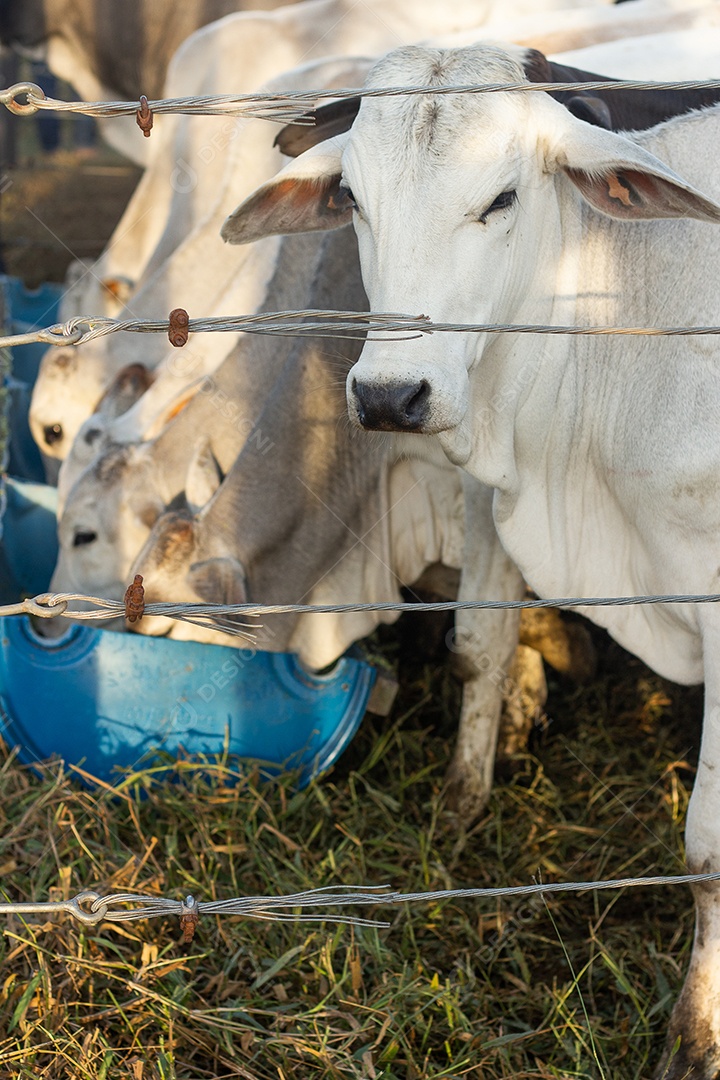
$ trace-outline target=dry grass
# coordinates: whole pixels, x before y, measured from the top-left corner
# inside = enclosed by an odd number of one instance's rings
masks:
[[[590,894],[528,903],[451,902],[390,912],[390,930],[250,922],[228,917],[204,922],[191,946],[178,945],[178,925],[166,920],[82,929],[66,918],[42,924],[14,918],[4,926],[0,988],[0,1061],[12,1077],[151,1078],[251,1077],[261,1080],[292,1078],[533,1077],[646,1077],[659,1056],[665,1024],[691,945],[692,913],[688,891],[676,888]],[[279,894],[332,883],[390,883],[404,891],[528,882],[539,870],[547,880],[675,872],[682,867],[682,827],[699,735],[700,693],[667,685],[614,645],[605,643],[601,676],[585,690],[554,686],[550,725],[508,781],[497,786],[485,819],[465,833],[444,807],[443,778],[453,735],[459,688],[439,664],[406,672],[405,689],[392,718],[367,721],[334,772],[298,795],[289,780],[267,787],[239,774],[231,761],[179,766],[179,784],[167,781],[176,764],[139,771],[119,782],[117,795],[87,791],[55,765],[40,779],[6,755],[0,776],[0,873],[6,897],[42,899],[72,894],[81,886],[211,898],[253,893]]]

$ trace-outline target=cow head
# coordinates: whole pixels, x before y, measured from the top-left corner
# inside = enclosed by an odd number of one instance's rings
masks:
[[[231,552],[224,537],[211,527],[207,527],[203,511],[210,507],[221,482],[221,476],[207,440],[200,440],[189,463],[185,486],[187,507],[180,511],[168,511],[159,517],[136,558],[129,575],[142,574],[144,583],[146,602],[156,601],[198,603],[239,604],[247,601],[247,588],[244,568]],[[168,633],[171,629],[182,630],[173,620],[157,617],[132,627],[139,632],[156,636]],[[212,643],[218,640],[216,632],[208,629],[205,635],[195,625],[191,635],[194,640],[207,640]]]
[[[150,385],[153,376],[141,365],[135,364],[119,373],[117,380],[112,387],[108,388],[108,367],[104,351],[104,345],[101,341],[68,348],[50,347],[43,356],[32,396],[29,414],[29,423],[32,434],[40,450],[51,458],[64,459],[83,423],[98,409],[107,415],[118,415],[132,404]]]
[[[128,443],[127,430],[119,430],[116,422],[140,404],[146,392],[155,380],[154,372],[140,364],[132,364],[123,369],[116,377],[97,405],[96,410],[81,426],[60,466],[58,480],[58,512],[63,513],[68,495],[82,474],[90,465],[118,443]],[[193,397],[197,387],[196,383],[166,401],[161,400],[158,410],[148,410],[151,419],[146,419],[141,429],[144,440],[153,440]],[[131,434],[136,429],[130,425]]]
[[[115,446],[108,450],[84,472],[70,492],[58,526],[59,554],[51,585],[53,591],[79,592],[121,600],[127,584],[126,577],[133,558],[165,505],[153,490],[153,476],[145,447]]]
[[[113,445],[108,436],[113,420],[123,414],[137,402],[153,382],[154,374],[142,364],[131,364],[121,371],[99,401],[93,414],[83,423],[61,463],[58,478],[58,513],[62,514],[68,493],[87,466]],[[64,442],[65,430],[59,423],[56,427],[60,429],[59,440]]]
[[[133,561],[145,543],[156,521],[168,508],[167,480],[162,474],[152,442],[109,447],[84,471],[69,492],[58,526],[59,555],[52,583],[53,590],[81,592],[122,600]],[[214,491],[220,481],[219,469],[206,437],[199,437],[178,483],[175,498],[181,499],[184,479],[186,501],[191,510],[197,510]]]
[[[495,323],[550,322],[568,228],[582,213],[579,197],[601,213],[626,221],[685,216],[720,222],[720,207],[694,189],[652,155],[627,138],[583,123],[543,93],[519,93],[365,98],[351,131],[301,156],[244,203],[225,224],[224,237],[238,243],[267,231],[338,227],[351,217],[357,232],[364,284],[374,311],[426,314],[439,323]],[[499,390],[515,343],[511,335],[436,333],[408,341],[389,341],[370,336],[347,381],[350,418],[363,427],[443,434],[444,448],[460,463],[469,449],[470,372],[485,394]],[[524,75],[516,60],[498,47],[478,46],[454,51],[405,48],[388,55],[372,70],[368,86],[520,82]]]

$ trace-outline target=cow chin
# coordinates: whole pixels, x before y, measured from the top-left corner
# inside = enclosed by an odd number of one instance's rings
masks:
[[[451,428],[445,429],[438,433],[438,441],[449,461],[459,467],[466,467],[471,457],[473,445],[468,412],[466,413],[460,423]]]

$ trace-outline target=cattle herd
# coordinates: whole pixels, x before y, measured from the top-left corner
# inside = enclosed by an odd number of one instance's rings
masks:
[[[522,598],[528,586],[542,597],[720,593],[720,352],[713,336],[549,336],[475,332],[366,339],[204,334],[176,352],[160,336],[112,335],[74,348],[47,351],[34,393],[30,424],[59,494],[59,557],[51,589],[121,599],[134,574],[143,574],[148,600],[224,603],[398,602],[403,586],[467,600]],[[315,126],[279,129],[261,120],[164,115],[147,141],[121,121],[106,121],[106,137],[145,164],[144,174],[106,250],[95,264],[74,266],[61,313],[161,318],[180,304],[194,316],[314,309],[424,313],[443,323],[652,327],[720,324],[720,186],[715,151],[720,135],[720,91],[569,91],[362,96],[317,108]],[[310,0],[264,12],[240,11],[232,0],[174,5],[173,34],[159,40],[152,27],[166,24],[165,3],[138,4],[143,49],[119,48],[111,64],[97,41],[105,5],[77,3],[78,24],[53,22],[53,2],[45,0],[42,18],[31,19],[33,3],[3,7],[2,34],[31,46],[46,38],[49,59],[89,97],[185,96],[235,92],[533,82],[574,83],[607,77],[670,80],[717,77],[720,13],[710,0],[568,1]],[[462,818],[475,819],[489,795],[503,705],[516,727],[546,696],[541,656],[572,674],[588,667],[586,631],[546,614],[540,622],[511,611],[461,611],[456,619],[465,695],[448,791]],[[707,686],[703,742],[687,823],[687,863],[692,872],[720,871],[720,612],[714,604],[590,608],[586,614],[665,678]],[[658,1074],[671,1079],[720,1076],[720,883],[696,888],[697,927],[693,955]],[[268,617],[262,647],[293,652],[319,670],[393,614],[366,612]],[[136,630],[234,644],[239,640],[185,623],[144,620]],[[93,8],[95,35],[82,32]]]

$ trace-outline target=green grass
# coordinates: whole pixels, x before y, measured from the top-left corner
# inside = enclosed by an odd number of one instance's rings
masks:
[[[373,911],[393,924],[386,930],[244,921],[234,917],[204,919],[191,945],[179,945],[179,927],[172,919],[82,928],[65,916],[48,922],[8,917],[0,945],[0,1060],[3,1076],[101,1078],[347,1078],[628,1078],[648,1076],[661,1051],[665,1025],[688,958],[693,924],[689,891],[668,888],[501,902],[456,901]],[[679,872],[682,865],[682,831],[699,734],[701,695],[662,682],[616,646],[604,645],[599,679],[585,689],[554,685],[548,711],[553,721],[494,794],[484,819],[464,832],[444,805],[443,780],[453,738],[459,690],[443,666],[408,671],[400,701],[388,720],[368,719],[334,772],[298,795],[289,781],[267,786],[239,774],[230,760],[202,768],[180,762],[181,783],[168,783],[170,764],[125,777],[117,795],[84,789],[57,765],[46,767],[42,780],[6,755],[0,773],[0,886],[8,898],[60,898],[85,887],[214,898],[253,893],[280,894],[328,884],[390,884],[403,891],[527,883],[539,874],[546,880]]]

